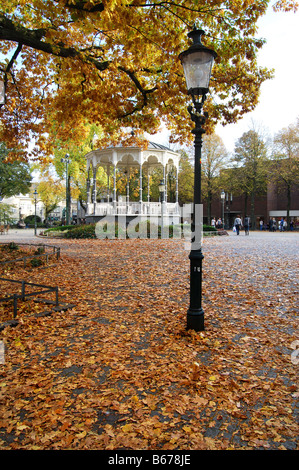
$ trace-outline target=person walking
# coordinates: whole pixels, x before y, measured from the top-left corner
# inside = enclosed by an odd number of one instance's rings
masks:
[[[250,219],[247,215],[246,217],[245,215],[244,224],[245,235],[249,235],[249,233]]]
[[[217,222],[216,223],[216,227],[217,229],[221,229],[222,227],[222,222],[221,218],[218,218]]]
[[[239,232],[242,226],[242,222],[240,216],[238,215],[235,220],[234,223],[235,228],[236,226],[236,232],[238,236],[239,234]]]

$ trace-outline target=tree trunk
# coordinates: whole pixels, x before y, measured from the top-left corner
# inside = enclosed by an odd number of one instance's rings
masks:
[[[66,199],[67,197],[66,204],[66,223],[67,225],[71,224],[71,199],[70,182],[71,176],[69,175],[67,175],[68,180],[67,184]]]
[[[252,230],[255,230],[256,226],[255,213],[255,193],[254,190],[251,194],[251,212],[250,216],[251,220],[251,226]]]
[[[247,210],[248,196],[247,191],[244,195],[244,218],[247,214]]]
[[[291,198],[291,187],[288,183],[287,190],[287,228],[289,231],[290,227],[290,216]]]
[[[208,191],[207,209],[208,221],[208,225],[212,224],[211,223],[211,211],[212,195],[211,190]]]

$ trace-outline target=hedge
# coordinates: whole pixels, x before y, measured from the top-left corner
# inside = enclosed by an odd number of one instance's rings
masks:
[[[95,231],[96,224],[73,226],[64,226],[59,228],[62,230],[67,230],[63,237],[70,239],[83,239],[89,238],[91,239],[100,238],[106,234],[106,238],[128,238],[133,237],[134,229],[130,236],[124,231],[124,228],[116,223],[109,224],[103,223],[100,227],[100,233],[96,234],[96,229]],[[150,221],[146,221],[139,224],[136,224],[135,229],[136,234],[138,234],[140,229],[143,236],[146,234],[149,239],[150,237]],[[165,228],[165,232],[169,234],[169,238],[173,238],[173,231],[177,228],[182,230],[182,235],[184,230],[190,230],[190,224],[183,225],[182,223],[177,225],[171,225]],[[218,232],[215,228],[211,226],[203,225],[203,232]],[[158,231],[158,238],[161,238],[161,226],[156,227],[156,234]]]
[[[74,239],[82,239],[87,238],[92,239],[97,238],[95,232],[95,224],[89,224],[91,225],[87,225],[71,226],[71,227],[64,235],[65,238]]]

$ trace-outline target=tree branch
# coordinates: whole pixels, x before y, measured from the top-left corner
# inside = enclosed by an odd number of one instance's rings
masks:
[[[46,35],[47,30],[44,27],[36,30],[30,30],[19,25],[17,27],[11,20],[0,14],[0,40],[6,40],[15,42],[20,45],[24,45],[32,48],[58,57],[67,58],[82,57],[82,51],[76,49],[71,47],[66,47],[62,44],[51,44],[42,40]],[[90,56],[84,55],[85,60],[93,64],[98,70],[103,71],[109,66],[109,61],[99,61]]]
[[[148,102],[147,95],[154,92],[154,91],[158,89],[158,87],[156,86],[150,89],[144,89],[140,82],[134,73],[134,72],[128,70],[123,67],[120,66],[119,69],[120,70],[127,74],[131,80],[132,80],[136,87],[142,95],[143,99],[143,103],[141,105],[134,107],[132,111],[126,113],[121,116],[122,118],[127,117],[142,109],[147,106]]]
[[[13,55],[11,59],[6,68],[5,72],[6,76],[9,72],[14,63],[18,56],[21,51],[22,47],[22,44],[19,43],[16,50]]]

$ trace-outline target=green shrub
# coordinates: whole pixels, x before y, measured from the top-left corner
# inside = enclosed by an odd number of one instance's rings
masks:
[[[8,249],[11,251],[20,249],[19,248],[19,246],[13,242],[12,242],[8,244]]]
[[[25,217],[24,222],[27,225],[33,225],[34,227],[35,221],[35,215],[29,215]],[[38,223],[41,223],[41,219],[37,214],[36,218],[36,222]]]
[[[151,229],[151,225],[152,225],[152,233],[155,229],[157,232],[157,226],[153,226],[155,225],[150,223],[150,220],[143,221],[136,224],[133,231],[129,229],[129,235],[127,229],[126,232],[127,239],[134,236],[142,238],[150,238]]]
[[[212,231],[217,232],[217,229],[215,227],[207,225],[203,225],[203,232],[208,231]]]
[[[43,263],[43,261],[39,258],[32,258],[30,262],[32,267],[37,267],[42,265]]]
[[[68,230],[73,229],[78,226],[70,225],[65,225],[63,226],[59,226],[51,227],[46,230],[45,229],[45,233],[51,232],[64,231]]]
[[[43,247],[38,247],[36,251],[33,253],[37,255],[42,254],[45,252],[45,248]]]
[[[68,230],[69,231],[65,234],[65,238],[72,239],[77,239],[92,238],[90,239],[96,238],[95,229],[95,224],[91,224],[89,225],[71,226],[72,228]]]

